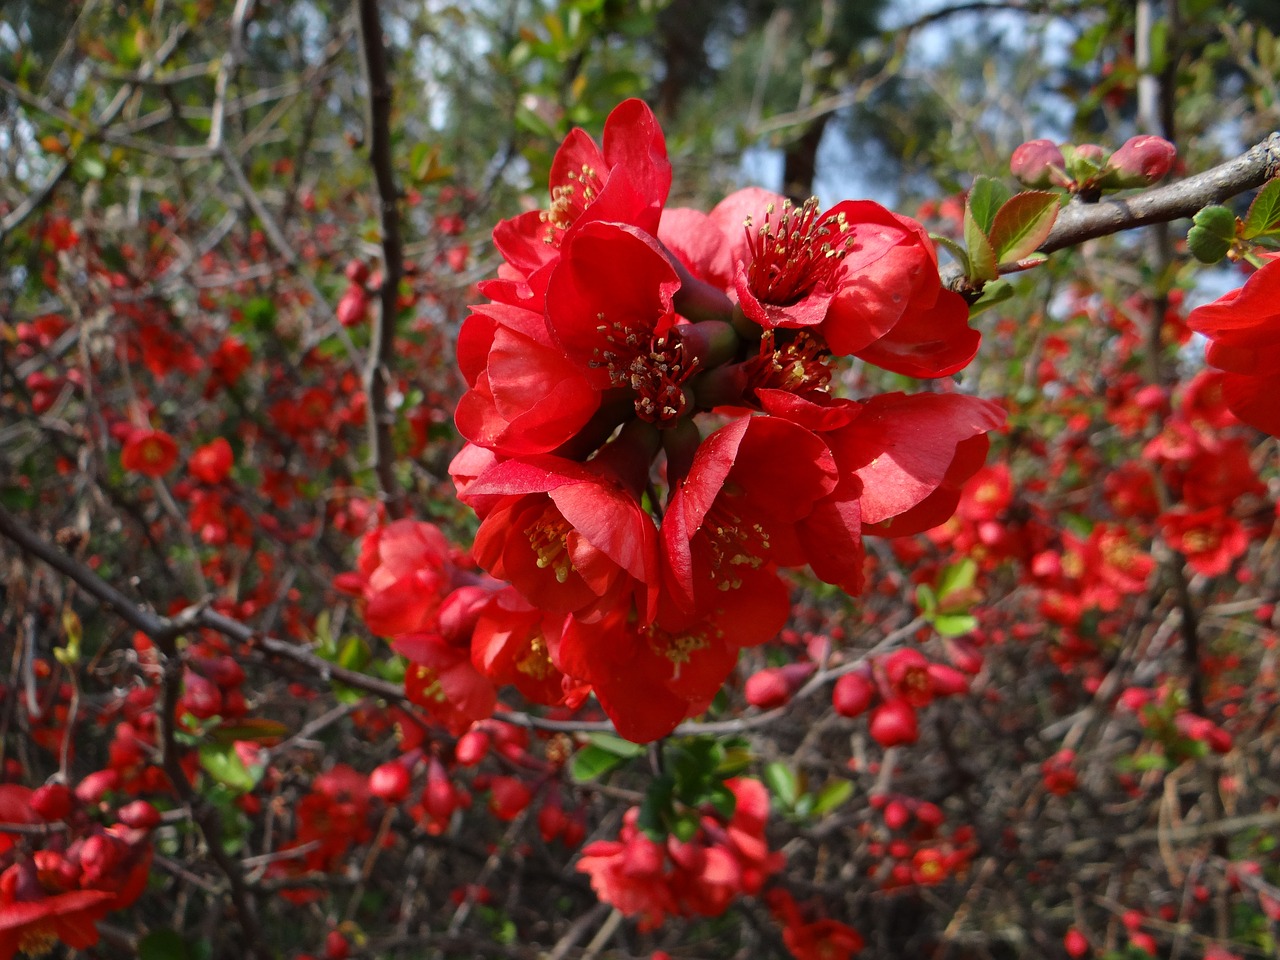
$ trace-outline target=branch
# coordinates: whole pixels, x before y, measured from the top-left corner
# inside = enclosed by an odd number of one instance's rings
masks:
[[[380,293],[380,308],[372,323],[369,358],[365,372],[365,384],[368,400],[368,427],[373,467],[390,514],[394,520],[407,515],[404,497],[394,474],[394,417],[387,406],[395,353],[395,330],[400,284],[404,274],[403,251],[397,189],[392,165],[390,124],[392,91],[388,75],[385,50],[377,0],[358,0],[360,33],[369,97],[368,127],[371,161],[377,184],[382,232],[383,278]]]
[[[1280,132],[1275,132],[1240,156],[1202,173],[1131,196],[1111,198],[1090,204],[1074,201],[1061,211],[1049,236],[1037,251],[1046,254],[1078,245],[1088,240],[1154,224],[1189,218],[1204,207],[1219,203],[1262,185],[1280,173]],[[961,292],[966,290],[966,281],[958,266],[950,265],[942,273],[944,287]]]

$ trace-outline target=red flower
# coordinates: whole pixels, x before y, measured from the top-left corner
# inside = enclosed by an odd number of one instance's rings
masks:
[[[19,866],[15,865],[0,876],[0,960],[12,960],[18,952],[39,956],[49,951],[59,941],[75,949],[83,949],[96,944],[99,938],[96,923],[108,913],[115,898],[112,893],[101,890],[74,890],[28,900],[14,900]]]
[[[552,340],[541,311],[537,310],[497,303],[474,307],[459,335],[457,350],[460,368],[470,388],[459,402],[455,416],[459,432],[470,441],[509,457],[549,452],[572,438],[587,424],[602,400],[586,366],[565,356],[561,347]]]
[[[672,333],[676,320],[672,298],[681,285],[677,273],[651,235],[622,224],[597,222],[580,226],[565,243],[559,263],[551,273],[546,294],[546,323],[567,356],[577,363],[598,390],[617,388],[633,393],[635,414],[645,421],[662,423],[676,419],[688,406],[681,387],[696,365],[681,339]]]
[[[373,633],[388,637],[435,629],[437,613],[444,595],[451,588],[454,571],[452,547],[441,531],[432,524],[403,519],[373,531],[362,540],[356,572],[340,575],[334,582],[340,589],[363,594],[365,601],[364,620]]]
[[[590,689],[577,689],[555,664],[551,649],[558,643],[563,627],[564,616],[551,616],[524,600],[514,588],[508,587],[494,594],[481,612],[472,635],[471,654],[473,666],[497,685],[513,685],[532,702],[555,706],[571,699],[579,702]]]
[[[795,328],[815,331],[834,355],[855,355],[882,367],[911,376],[936,377],[955,372],[972,360],[981,336],[968,327],[968,309],[962,297],[941,287],[935,250],[922,225],[869,201],[845,201],[821,214],[814,199],[797,208],[782,197],[754,187],[731,194],[712,211],[709,220],[721,229],[734,264],[733,289],[744,317],[766,329]],[[686,217],[672,221],[664,236],[682,227],[696,232],[692,238],[673,244],[687,255],[719,257],[705,238],[705,222]],[[714,260],[691,265],[698,276],[716,277],[720,272]]]
[[[768,625],[780,630],[789,606],[789,592],[777,577],[777,566],[802,566],[807,560],[796,533],[796,524],[808,517],[815,503],[836,488],[835,465],[825,444],[813,433],[791,422],[773,416],[744,417],[718,430],[699,444],[686,478],[675,488],[662,527],[667,591],[682,610],[704,614],[724,610],[722,624],[739,645],[745,646],[769,640]]]
[[[229,442],[224,438],[220,437],[196,449],[192,454],[188,463],[188,470],[197,480],[210,485],[218,484],[228,476],[233,465],[233,454]]]
[[[546,211],[532,211],[500,223],[493,232],[494,242],[507,262],[526,278],[556,260],[562,240],[576,223],[593,220],[632,224],[654,234],[670,187],[671,173],[663,133],[647,104],[632,98],[616,107],[605,121],[602,150],[581,128],[570,132],[554,157],[549,177],[550,205]]]
[[[664,736],[686,717],[704,711],[738,660],[737,637],[714,620],[706,619],[669,626],[659,622],[644,626],[634,612],[620,607],[588,623],[569,617],[557,648],[558,667],[570,676],[589,685],[620,735],[634,742],[648,742]],[[782,624],[770,624],[771,636]]]
[[[1229,293],[1212,303],[1193,310],[1187,318],[1187,325],[1211,339],[1205,357],[1209,364],[1225,372],[1222,389],[1227,406],[1242,421],[1274,436],[1280,436],[1280,406],[1275,400],[1280,388],[1280,261],[1272,261],[1253,274],[1243,287]]]
[[[1249,538],[1241,522],[1229,515],[1221,505],[1195,512],[1178,509],[1162,515],[1160,521],[1163,535],[1170,546],[1182,553],[1193,571],[1206,576],[1214,576],[1225,573],[1236,559],[1244,554],[1248,548]]]
[[[864,947],[864,940],[857,931],[829,917],[806,921],[791,894],[781,888],[769,891],[766,898],[771,913],[781,924],[784,943],[795,960],[846,960]]]
[[[152,477],[159,477],[171,470],[176,463],[178,455],[178,447],[173,438],[163,431],[143,429],[135,429],[129,435],[124,444],[121,454],[121,465],[126,470]]]
[[[599,460],[584,465],[548,455],[499,462],[468,487],[468,497],[501,494],[504,498],[488,511],[476,536],[473,552],[478,563],[496,577],[510,581],[528,601],[550,612],[569,613],[602,603],[615,604],[633,589],[645,590],[656,578],[657,547],[655,526],[634,495]]]

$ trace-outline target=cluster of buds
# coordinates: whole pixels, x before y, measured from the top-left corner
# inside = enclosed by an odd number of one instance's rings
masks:
[[[1097,144],[1056,144],[1045,138],[1022,143],[1013,153],[1010,163],[1011,173],[1025,185],[1035,188],[1063,188],[1086,199],[1095,198],[1103,191],[1149,186],[1164,178],[1172,170],[1177,150],[1171,142],[1157,136],[1141,135],[1130,139],[1111,154]]]
[[[0,785],[0,822],[27,828],[23,833],[0,833],[0,956],[12,957],[16,951],[40,956],[59,942],[76,949],[91,947],[99,940],[97,925],[108,913],[130,906],[146,888],[152,856],[150,833],[160,822],[160,813],[146,800],[135,800],[115,810],[88,801],[83,795],[93,791],[74,791],[63,783],[51,783],[34,790],[18,785]],[[108,826],[95,816],[95,805],[115,820]]]
[[[930,704],[934,699],[961,694],[968,691],[968,679],[964,673],[948,665],[930,661],[916,649],[903,649],[876,660],[840,677],[833,688],[833,707],[841,716],[856,717],[872,708],[869,731],[873,739],[885,747],[915,743],[919,736],[919,723],[916,711]]]

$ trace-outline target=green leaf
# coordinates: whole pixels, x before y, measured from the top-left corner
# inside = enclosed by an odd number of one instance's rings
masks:
[[[977,621],[974,616],[966,614],[938,614],[932,620],[934,627],[941,636],[946,637],[960,636],[972,632],[977,626]]]
[[[998,211],[1010,198],[1009,189],[999,180],[986,176],[977,176],[968,194],[967,208],[972,211],[974,219],[984,235],[991,233]]]
[[[1188,234],[1188,246],[1193,255],[1201,262],[1211,264],[1220,261],[1232,247],[1236,240],[1237,219],[1231,210],[1223,206],[1210,206],[1199,211],[1193,218],[1193,225]]]
[[[626,762],[626,758],[589,743],[574,754],[570,768],[571,775],[575,781],[582,782],[596,779]]]
[[[709,792],[707,801],[724,819],[728,820],[732,818],[736,810],[737,799],[735,794],[724,784],[720,783]]]
[[[989,238],[998,262],[1015,261],[1031,255],[1045,240],[1051,231],[1059,211],[1059,198],[1057,194],[1046,191],[1027,191],[1018,194],[1002,205],[995,215]]]
[[[186,941],[175,931],[168,929],[156,929],[147,934],[137,945],[137,955],[140,960],[189,960],[190,955]]]
[[[995,252],[984,230],[970,207],[966,205],[963,223],[964,239],[968,250],[969,268],[967,276],[971,282],[980,282],[994,280],[998,277],[998,266]]]
[[[637,820],[637,826],[653,840],[661,842],[669,832],[668,825],[674,813],[672,801],[675,783],[671,776],[663,775],[653,780],[640,807],[640,811]]]
[[[940,603],[945,603],[948,597],[955,593],[968,590],[974,585],[978,568],[976,562],[971,558],[967,557],[955,563],[948,565],[941,573],[937,586],[937,596]]]
[[[199,753],[201,766],[213,779],[234,791],[240,793],[247,793],[256,786],[264,771],[263,766],[246,767],[231,744],[210,743],[200,746]]]
[[[286,724],[262,718],[246,718],[232,723],[221,724],[210,734],[215,741],[222,744],[230,744],[237,740],[260,742],[272,742],[282,740],[291,730]]]
[[[780,762],[773,762],[766,765],[763,772],[763,778],[770,791],[784,807],[789,809],[795,806],[798,795],[798,783],[795,773],[786,765]]]
[[[919,584],[916,590],[916,602],[919,609],[924,616],[929,617],[937,610],[937,597],[932,587],[926,584]]]
[[[1271,230],[1280,224],[1280,176],[1267,182],[1254,198],[1245,217],[1243,235],[1245,239],[1250,239]]]
[[[850,799],[854,791],[854,786],[851,781],[842,779],[835,779],[828,782],[816,795],[812,811],[815,816],[822,816],[838,808]]]
[[[589,744],[620,758],[629,759],[645,753],[645,746],[624,739],[614,734],[602,732],[590,734],[587,740]]]
[[[337,656],[336,663],[343,668],[354,671],[361,671],[370,659],[370,651],[363,639],[356,635],[351,635],[344,640]]]
[[[935,245],[943,249],[954,258],[966,277],[971,273],[971,266],[968,254],[963,245],[947,237],[936,234],[930,234],[930,238],[934,241]]]

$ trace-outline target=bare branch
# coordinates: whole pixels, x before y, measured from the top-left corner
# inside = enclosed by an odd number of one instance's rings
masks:
[[[1262,185],[1280,173],[1280,131],[1274,133],[1240,156],[1202,173],[1131,196],[1109,198],[1094,204],[1074,202],[1062,210],[1048,238],[1037,250],[1046,254],[1078,245],[1088,240],[1158,223],[1164,223],[1190,217],[1206,206],[1217,204]],[[943,284],[950,289],[965,292],[967,284],[958,266],[953,265],[943,270]]]
[[[382,233],[383,277],[380,293],[380,308],[373,321],[365,381],[368,403],[368,427],[373,467],[392,518],[405,517],[406,511],[403,494],[394,474],[393,416],[388,405],[395,351],[395,331],[400,283],[404,275],[403,250],[399,209],[399,193],[396,186],[391,154],[390,118],[392,90],[387,70],[386,53],[377,0],[358,0],[360,32],[369,97],[368,126],[370,158],[377,182]]]

